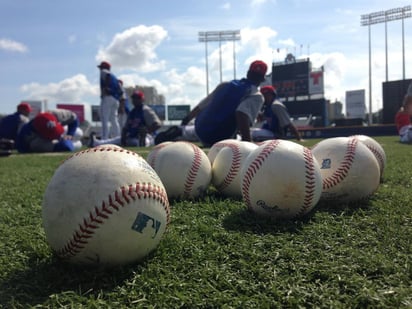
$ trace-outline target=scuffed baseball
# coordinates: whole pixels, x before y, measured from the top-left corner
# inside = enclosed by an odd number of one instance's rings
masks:
[[[282,140],[271,140],[264,143],[250,153],[246,159],[242,171],[242,180],[241,184],[242,196],[248,209],[263,217],[269,217],[279,219],[291,219],[303,216],[312,210],[319,201],[322,189],[322,180],[319,166],[314,158],[310,149],[292,141]]]
[[[226,143],[217,154],[213,161],[212,168],[212,184],[219,192],[228,197],[241,198],[241,169],[247,156],[255,149],[258,147],[256,144],[244,141],[240,141],[237,143]]]
[[[211,146],[207,154],[208,157],[211,164],[212,166],[216,156],[223,147],[231,145],[237,145],[241,142],[240,140],[232,139],[227,139],[217,142]]]
[[[157,247],[165,231],[170,219],[170,210],[166,191],[159,177],[143,158],[133,152],[120,148],[104,145],[76,153],[63,162],[56,170],[47,187],[44,196],[42,206],[42,218],[47,240],[53,250],[60,258],[75,264],[116,265],[126,264],[141,260]]]
[[[369,149],[374,155],[378,162],[380,170],[380,176],[382,179],[386,164],[386,154],[383,148],[380,144],[380,143],[371,137],[366,135],[354,135],[349,137],[354,138],[356,138],[368,147]]]
[[[146,160],[149,164],[149,165],[153,167],[155,163],[159,150],[168,145],[174,143],[171,141],[168,141],[164,142],[154,146],[149,153],[146,158]]]
[[[181,141],[176,141],[161,147],[157,148],[155,156],[150,159],[151,166],[156,171],[165,187],[169,198],[191,199],[198,197],[203,195],[210,185],[212,174],[211,165],[207,156],[201,148],[193,143]]]
[[[323,185],[321,200],[344,202],[351,202],[367,198],[377,190],[380,182],[380,171],[378,163],[373,153],[358,138],[348,137],[336,137],[326,139],[321,141],[312,147],[312,151],[321,169]]]

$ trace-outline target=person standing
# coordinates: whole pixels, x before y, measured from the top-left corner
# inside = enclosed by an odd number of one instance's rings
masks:
[[[13,149],[15,144],[18,132],[20,131],[24,124],[28,123],[29,119],[28,117],[32,109],[30,104],[25,102],[21,102],[17,107],[17,111],[14,113],[6,116],[0,120],[0,149],[7,150]]]
[[[161,127],[161,121],[152,108],[145,104],[144,103],[144,94],[140,91],[134,91],[131,97],[134,108],[129,113],[125,126],[123,127],[121,136],[120,136],[105,140],[96,138],[94,133],[91,134],[89,147],[93,147],[106,144],[113,144],[121,146],[138,146],[142,147],[146,146],[150,146],[154,143],[152,135]]]
[[[251,131],[253,140],[258,142],[270,139],[284,139],[289,129],[298,141],[302,140],[300,133],[291,120],[285,105],[278,100],[277,99],[277,92],[273,86],[268,85],[260,88],[260,90],[264,97],[264,104],[262,107],[262,112],[258,116],[258,120],[263,120],[264,122],[261,128],[253,128]]]
[[[122,89],[116,76],[110,71],[111,67],[110,63],[103,61],[97,66],[100,70],[100,86],[101,94],[100,115],[102,126],[102,138],[105,139],[109,138],[109,136],[116,136],[120,135],[120,128],[118,120],[118,115],[119,101],[122,95]],[[109,129],[109,122],[110,124],[110,132]]]
[[[202,143],[205,147],[210,146],[219,141],[225,139],[234,138],[239,131],[242,141],[251,141],[250,127],[254,122],[259,111],[263,103],[263,97],[257,88],[265,79],[265,75],[267,71],[267,66],[263,61],[257,60],[251,63],[246,77],[239,80],[234,80],[222,83],[216,87],[214,91],[201,101],[182,121],[182,126],[173,126],[167,130],[158,134],[155,139],[155,144],[170,140],[182,139],[192,141],[196,136]],[[186,125],[194,118],[195,122],[194,126]]]
[[[119,79],[119,82],[122,89],[123,93],[119,101],[118,115],[118,119],[120,127],[121,128],[123,128],[126,123],[128,115],[130,111],[129,100],[128,95],[123,85],[123,81]]]

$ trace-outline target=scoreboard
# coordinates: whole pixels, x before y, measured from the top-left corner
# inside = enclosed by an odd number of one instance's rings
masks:
[[[276,64],[274,63],[272,67],[272,85],[276,88],[278,96],[283,98],[288,97],[305,96],[309,95],[309,81],[310,63],[309,59],[305,60],[297,60],[296,62],[288,63]]]

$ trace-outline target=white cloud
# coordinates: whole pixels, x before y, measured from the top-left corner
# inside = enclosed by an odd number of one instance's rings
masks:
[[[282,40],[277,41],[279,42],[279,44],[289,47],[293,47],[297,45],[296,44],[293,39],[289,38],[288,39]]]
[[[68,40],[69,43],[72,44],[76,42],[77,38],[77,36],[73,34],[71,35],[69,35]]]
[[[223,4],[219,7],[222,9],[226,10],[230,10],[231,6],[230,2],[227,2]]]
[[[157,25],[148,27],[143,25],[140,25],[126,30],[115,35],[109,45],[99,50],[96,59],[99,62],[103,60],[109,61],[117,69],[115,70],[126,69],[137,70],[141,72],[151,72],[160,70],[165,67],[165,61],[158,60],[155,50],[161,44],[163,40],[167,38],[167,31],[160,26]]]
[[[268,1],[266,0],[252,0],[251,5],[253,7],[259,6],[262,5]]]
[[[26,94],[26,99],[44,99],[51,102],[62,103],[80,103],[84,101],[83,97],[92,96],[99,97],[99,92],[98,85],[91,84],[83,74],[79,74],[56,83],[42,84],[32,83],[21,86],[21,91]]]
[[[0,39],[0,50],[4,50],[14,52],[24,53],[28,52],[28,47],[23,44],[19,42],[7,39]]]

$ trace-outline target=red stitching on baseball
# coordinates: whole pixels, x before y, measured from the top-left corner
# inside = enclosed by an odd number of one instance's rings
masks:
[[[216,189],[220,191],[224,190],[226,187],[230,185],[235,177],[236,177],[240,170],[241,164],[241,153],[239,148],[238,145],[228,144],[227,147],[229,147],[232,151],[233,155],[232,160],[233,158],[232,163],[228,172],[226,176],[220,184],[216,185]]]
[[[190,195],[191,192],[199,170],[201,166],[202,161],[201,150],[195,145],[190,143],[186,143],[191,146],[194,152],[194,157],[193,162],[188,173],[184,186],[184,194],[182,195],[186,196]]]
[[[136,156],[140,158],[142,158],[140,155],[132,151],[130,151],[126,149],[113,147],[107,146],[100,146],[93,148],[89,148],[75,153],[69,156],[69,157],[62,161],[62,163],[74,157],[82,155],[86,153],[95,152],[105,152],[103,151],[111,152],[109,151],[118,152],[122,152]]]
[[[110,218],[110,215],[120,210],[121,207],[126,207],[130,200],[141,199],[152,198],[161,203],[166,212],[167,217],[166,226],[170,223],[170,211],[167,193],[159,186],[148,183],[137,183],[134,185],[130,185],[127,187],[122,187],[117,190],[108,196],[108,199],[103,201],[100,206],[95,206],[93,210],[89,212],[79,225],[78,229],[73,232],[73,234],[66,244],[62,249],[56,251],[57,255],[63,258],[70,258],[80,253],[83,248],[87,245],[88,239],[92,237],[94,233],[104,222]],[[122,205],[120,207],[116,204]]]
[[[340,165],[332,175],[328,177],[323,179],[323,190],[331,188],[343,181],[347,175],[353,163],[356,151],[357,146],[359,141],[355,138],[350,138],[347,144],[346,152],[343,160]]]
[[[274,149],[279,145],[280,141],[278,140],[272,140],[274,141],[267,142],[262,150],[259,154],[250,164],[245,173],[244,178],[242,182],[242,195],[248,208],[251,209],[251,204],[249,192],[249,187],[253,178],[263,163]]]
[[[375,156],[377,160],[381,170],[382,169],[384,168],[385,162],[384,158],[381,153],[380,150],[370,145],[367,145],[367,146],[372,152]]]
[[[156,146],[155,147],[150,154],[152,154],[151,155],[148,161],[147,161],[152,168],[155,169],[155,165],[158,154],[160,149],[161,149],[168,145],[169,144],[160,144]]]
[[[305,194],[303,204],[296,216],[297,217],[304,215],[307,211],[307,209],[313,206],[313,201],[314,195],[316,188],[316,180],[314,164],[314,158],[312,153],[310,149],[304,147],[303,154],[304,159],[305,163]]]

